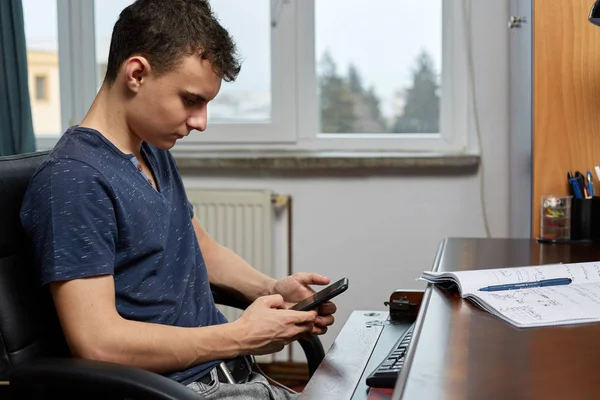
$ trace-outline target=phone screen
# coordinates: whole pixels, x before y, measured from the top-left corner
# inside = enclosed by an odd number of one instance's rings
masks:
[[[315,308],[321,304],[340,294],[345,291],[348,287],[348,278],[342,278],[342,279],[329,286],[307,298],[303,300],[290,308],[293,310],[302,311],[306,311]]]

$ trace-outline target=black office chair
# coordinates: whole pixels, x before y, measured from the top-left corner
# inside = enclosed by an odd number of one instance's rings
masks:
[[[60,398],[101,399],[148,399],[152,400],[199,399],[199,395],[180,384],[161,375],[140,369],[112,363],[72,358],[63,336],[49,291],[46,287],[40,287],[34,266],[31,245],[21,227],[19,213],[22,200],[29,181],[36,168],[49,152],[39,152],[13,156],[0,157],[0,399],[46,399],[56,395]],[[306,355],[311,377],[324,357],[324,350],[317,336],[299,341]],[[244,309],[247,304],[227,294],[214,292],[216,302]]]

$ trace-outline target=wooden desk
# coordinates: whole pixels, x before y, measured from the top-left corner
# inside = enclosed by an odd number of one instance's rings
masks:
[[[426,290],[405,367],[399,377],[394,393],[369,396],[364,382],[366,377],[386,354],[407,325],[382,328],[377,322],[387,319],[386,312],[354,311],[327,354],[325,359],[303,392],[301,399],[354,400],[393,397],[393,399],[486,399],[600,399],[600,381],[597,377],[600,366],[600,327],[599,323],[568,326],[518,329],[482,310],[457,296],[429,284]],[[600,261],[600,246],[588,245],[540,245],[535,241],[516,239],[448,239],[441,242],[432,270],[442,271],[497,268],[565,262]]]
[[[415,335],[407,356],[407,363],[398,380],[393,399],[587,399],[600,398],[600,381],[597,377],[600,364],[600,324],[596,323],[566,326],[518,329],[452,294],[429,285],[415,329]],[[436,271],[483,269],[564,262],[600,261],[600,245],[539,245],[536,241],[509,239],[448,239],[441,243],[434,265]]]

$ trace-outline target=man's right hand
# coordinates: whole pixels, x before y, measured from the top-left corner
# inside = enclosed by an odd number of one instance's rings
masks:
[[[283,349],[288,344],[300,337],[311,332],[317,315],[317,311],[297,311],[285,309],[282,295],[270,295],[261,297],[253,302],[234,323],[239,327],[242,349],[242,353],[258,355],[275,353]]]

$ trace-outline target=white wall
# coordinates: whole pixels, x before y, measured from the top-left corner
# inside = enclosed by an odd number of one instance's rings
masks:
[[[422,288],[423,284],[415,281],[423,270],[430,269],[440,240],[445,237],[485,237],[480,200],[480,177],[476,174],[423,173],[417,170],[413,172],[392,173],[386,172],[371,175],[334,172],[326,175],[294,174],[280,175],[260,173],[234,172],[208,176],[202,171],[183,177],[187,187],[267,188],[283,194],[290,194],[293,199],[293,271],[317,271],[334,280],[346,275],[350,282],[349,290],[336,300],[338,308],[336,323],[322,339],[326,350],[331,345],[350,313],[356,309],[385,310],[383,303],[396,288]],[[482,135],[485,198],[493,237],[506,237],[508,232],[508,132],[509,128],[508,101],[508,1],[494,1],[495,12],[490,12],[490,4],[486,4],[487,13],[478,12],[478,1],[473,1],[474,47],[477,98]]]

